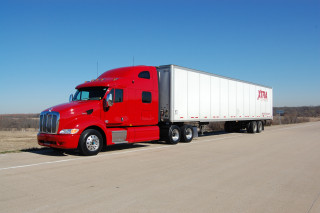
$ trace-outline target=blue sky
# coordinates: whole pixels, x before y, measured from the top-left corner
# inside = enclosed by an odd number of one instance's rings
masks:
[[[320,1],[303,0],[299,1],[290,0],[212,1],[176,1],[147,1],[47,0],[10,1],[2,0],[0,6],[0,113],[38,113],[47,107],[68,101],[69,94],[74,92],[74,87],[84,81],[96,78],[97,60],[99,61],[98,70],[100,74],[109,69],[132,65],[134,56],[136,64],[155,65],[175,64],[274,87],[274,106],[301,106],[320,105]]]

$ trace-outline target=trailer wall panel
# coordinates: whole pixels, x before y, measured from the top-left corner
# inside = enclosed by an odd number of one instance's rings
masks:
[[[242,82],[236,82],[237,86],[237,104],[236,117],[239,118],[243,118],[244,114],[244,85]]]
[[[210,87],[211,92],[210,96],[211,110],[211,114],[210,118],[216,120],[220,118],[220,105],[221,101],[220,93],[221,95],[220,88],[221,88],[220,83],[220,78],[214,77],[216,76],[211,76],[210,81],[211,79],[211,89]]]
[[[208,119],[210,118],[211,110],[210,104],[211,88],[210,90],[211,86],[210,77],[206,76],[208,75],[200,74],[200,80],[199,78],[200,88],[200,106],[199,104],[200,110],[200,119]]]
[[[198,119],[199,120],[200,99],[199,76],[200,78],[199,73],[192,72],[188,72],[188,92],[187,90],[188,98],[188,119],[190,120],[194,120]]]
[[[250,85],[248,84],[243,84],[244,98],[244,118],[246,118],[246,119],[250,117]]]
[[[229,107],[228,105],[229,111],[229,117],[227,118],[232,118],[232,119],[236,117],[237,100],[237,91],[236,82],[234,81],[228,80],[229,84],[229,94],[228,99],[229,97]]]
[[[258,96],[255,100],[256,104],[255,102],[255,114],[257,117],[261,117],[261,108],[264,102],[265,101],[262,101],[258,100]],[[256,86],[255,90],[256,88],[255,94],[259,94],[259,91],[261,91],[261,87],[257,86]]]
[[[229,104],[229,100],[228,95],[229,97],[229,91],[228,80],[226,79],[220,79],[220,95],[221,99],[220,106],[220,118],[228,118],[229,114],[228,112]]]
[[[174,72],[174,74],[173,78],[174,84],[172,84],[173,88],[173,93],[174,97],[173,100],[174,110],[170,109],[173,112],[174,120],[187,120],[188,114],[188,101],[189,97],[188,92],[188,73],[186,70],[178,69]]]
[[[256,105],[255,107],[256,103],[255,97],[256,92],[255,85],[250,85],[249,88],[250,89],[249,94],[250,106],[249,104],[250,114],[250,118],[254,118],[255,117]]]

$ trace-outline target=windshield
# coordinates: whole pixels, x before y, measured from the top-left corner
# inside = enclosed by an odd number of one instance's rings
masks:
[[[76,91],[76,92],[73,98],[73,101],[88,100],[99,100],[103,98],[106,92],[107,88],[105,87],[89,87],[85,88],[82,88]]]

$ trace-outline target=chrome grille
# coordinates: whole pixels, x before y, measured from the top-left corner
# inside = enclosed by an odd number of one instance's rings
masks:
[[[59,125],[59,121],[60,115],[58,112],[51,112],[45,111],[40,114],[39,131],[39,132],[43,133],[56,134],[58,130]]]

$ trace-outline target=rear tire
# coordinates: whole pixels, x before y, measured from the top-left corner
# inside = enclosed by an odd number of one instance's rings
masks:
[[[185,125],[181,127],[181,140],[182,142],[186,142],[188,143],[192,141],[194,133],[193,135],[193,129],[191,125]]]
[[[250,121],[247,125],[247,132],[250,133],[256,133],[257,131],[257,122],[255,121]]]
[[[262,121],[257,121],[257,133],[261,133],[263,129],[263,125]]]
[[[257,132],[257,122],[255,121],[250,121],[252,122],[251,126],[252,128],[252,132],[253,134]]]
[[[172,125],[168,130],[168,137],[166,141],[169,144],[174,144],[172,145],[176,144],[180,141],[181,137],[180,128],[177,126],[176,125]]]
[[[86,156],[97,155],[101,150],[103,146],[103,138],[99,131],[98,131],[94,129],[88,129],[83,132],[82,133],[79,140],[79,149],[80,153]]]

